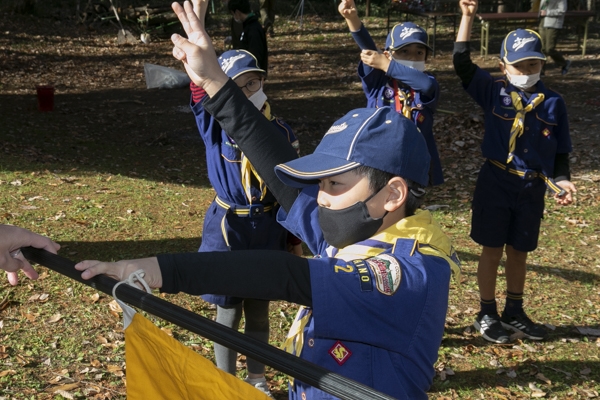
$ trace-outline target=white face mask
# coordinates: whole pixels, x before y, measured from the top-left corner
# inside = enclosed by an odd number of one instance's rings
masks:
[[[248,98],[254,105],[258,110],[261,110],[263,106],[267,99],[267,97],[264,93],[262,88],[259,89],[259,90],[254,93]]]
[[[524,90],[528,89],[534,86],[540,79],[540,73],[529,75],[513,75],[509,74],[506,70],[506,74],[511,84],[519,89]]]
[[[425,70],[425,62],[423,61],[416,61],[402,60],[394,58],[393,57],[393,61],[397,62],[402,65],[415,69],[422,72]]]

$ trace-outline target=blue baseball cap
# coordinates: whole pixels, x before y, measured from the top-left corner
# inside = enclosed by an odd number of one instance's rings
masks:
[[[538,33],[529,29],[518,29],[509,33],[505,38],[502,43],[500,54],[501,60],[510,65],[527,59],[533,59],[546,60],[545,56],[542,52],[542,44],[541,39]]]
[[[344,173],[361,166],[367,166],[405,178],[427,187],[429,179],[429,169],[430,157],[425,140],[413,122],[389,107],[364,108],[351,111],[332,125],[312,154],[275,166],[275,173],[282,182],[289,186],[301,188],[313,184],[319,179]]]
[[[249,52],[245,50],[230,50],[223,53],[218,59],[219,64],[221,68],[226,74],[226,75],[232,79],[236,78],[240,75],[247,72],[254,71],[259,72],[264,74],[265,72],[263,69],[259,68],[257,59]]]
[[[397,50],[407,45],[415,43],[421,44],[428,48],[431,52],[432,51],[431,47],[427,44],[428,40],[427,32],[421,27],[411,22],[403,22],[405,23],[400,23],[394,26],[388,35],[386,41],[385,50]]]

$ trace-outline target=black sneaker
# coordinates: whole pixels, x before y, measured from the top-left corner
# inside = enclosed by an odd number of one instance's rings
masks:
[[[508,343],[510,339],[510,333],[506,330],[505,330],[498,314],[492,315],[478,315],[474,323],[474,327],[479,331],[483,338],[490,342],[503,344],[504,343]]]
[[[561,73],[562,75],[566,75],[568,72],[571,65],[571,60],[567,60],[565,65],[562,68]]]
[[[522,313],[515,316],[507,316],[503,315],[501,319],[502,326],[515,332],[519,332],[523,334],[528,338],[534,340],[543,340],[548,337],[548,333],[544,327],[531,321],[525,313]]]

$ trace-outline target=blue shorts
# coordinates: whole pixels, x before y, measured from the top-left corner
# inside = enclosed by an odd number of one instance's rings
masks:
[[[543,215],[546,186],[542,179],[525,180],[520,177],[486,162],[480,170],[474,194],[472,205],[472,220],[470,237],[478,244],[489,247],[502,247],[508,244],[518,251],[529,252],[537,248],[540,226]]]

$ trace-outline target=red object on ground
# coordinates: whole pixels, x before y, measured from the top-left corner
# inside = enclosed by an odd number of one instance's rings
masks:
[[[39,111],[53,111],[54,103],[54,92],[55,90],[53,86],[49,85],[45,85],[41,86],[36,87],[37,92],[38,106]]]

